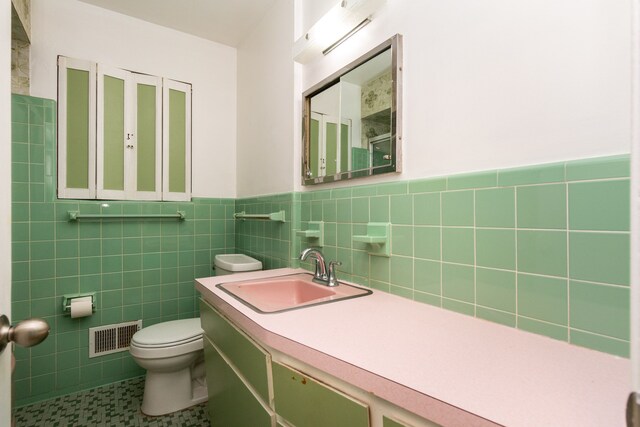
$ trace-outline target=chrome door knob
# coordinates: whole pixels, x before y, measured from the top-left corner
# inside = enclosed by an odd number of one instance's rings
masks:
[[[23,347],[30,347],[38,344],[44,340],[49,335],[50,329],[49,325],[45,320],[37,318],[26,319],[15,326],[11,326],[9,320],[5,315],[0,315],[0,352],[2,352],[9,342],[13,342]]]

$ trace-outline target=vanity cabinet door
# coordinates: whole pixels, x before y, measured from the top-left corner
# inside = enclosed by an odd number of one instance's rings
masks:
[[[387,417],[388,416],[383,416],[383,427],[412,427],[409,425]]]
[[[365,404],[300,372],[283,365],[274,362],[272,366],[273,374],[274,398],[276,413],[296,427],[369,427],[369,407]]]
[[[260,401],[250,390],[214,347],[212,343],[205,336],[204,344],[206,375],[209,396],[208,407],[212,427],[271,427],[275,421],[275,415],[265,408]]]
[[[270,355],[247,336],[228,321],[206,302],[201,300],[200,304],[201,322],[206,335],[234,365],[242,376],[256,391],[265,402],[270,402],[269,393],[268,371],[271,360]]]

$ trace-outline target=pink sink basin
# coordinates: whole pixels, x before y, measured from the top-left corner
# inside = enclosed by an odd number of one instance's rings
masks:
[[[312,275],[303,273],[258,280],[254,280],[237,282],[221,283],[216,286],[259,313],[272,313],[279,312],[354,298],[371,294],[370,290],[341,283],[337,286],[330,287],[312,282]]]

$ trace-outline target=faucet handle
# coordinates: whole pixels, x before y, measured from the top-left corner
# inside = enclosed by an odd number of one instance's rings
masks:
[[[328,267],[328,286],[334,286],[338,285],[338,282],[336,276],[335,270],[335,266],[341,266],[343,262],[337,261],[330,261]]]
[[[314,256],[313,258],[315,261],[315,271],[314,278],[319,280],[326,281],[327,279],[327,273],[324,268],[324,262],[321,258]]]

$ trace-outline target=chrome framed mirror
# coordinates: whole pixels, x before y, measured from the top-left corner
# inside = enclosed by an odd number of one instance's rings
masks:
[[[302,185],[311,185],[401,171],[402,107],[402,36],[397,34],[391,38],[303,93],[303,116]]]

